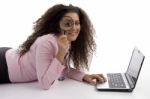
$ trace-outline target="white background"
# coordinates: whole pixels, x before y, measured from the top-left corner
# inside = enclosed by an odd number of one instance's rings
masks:
[[[28,36],[32,33],[33,22],[34,22],[50,7],[58,3],[68,4],[70,3],[80,7],[87,12],[95,28],[96,32],[96,37],[95,37],[97,44],[97,52],[92,61],[91,66],[89,73],[113,72],[125,72],[128,65],[133,48],[136,46],[143,52],[146,57],[143,66],[140,77],[139,79],[143,79],[143,74],[145,78],[150,76],[149,69],[150,64],[149,60],[150,56],[150,35],[149,37],[150,29],[150,0],[1,0],[0,3],[0,47],[11,47],[16,48],[25,41]],[[150,83],[149,79],[146,81]]]

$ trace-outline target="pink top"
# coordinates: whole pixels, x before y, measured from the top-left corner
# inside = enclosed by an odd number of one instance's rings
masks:
[[[72,79],[79,80],[77,81],[82,81],[82,79],[84,75],[84,73],[80,71],[73,68],[67,68],[67,66],[63,65],[58,61],[56,57],[58,50],[57,41],[56,36],[55,36],[52,34],[48,34],[37,38],[37,39],[30,48],[30,50],[19,59],[19,52],[18,54],[17,50],[11,49],[6,52],[6,59],[8,67],[9,78],[11,82],[27,82],[31,81],[38,80],[40,85],[43,89],[49,89],[50,87],[56,79],[57,80],[60,76],[64,75]]]

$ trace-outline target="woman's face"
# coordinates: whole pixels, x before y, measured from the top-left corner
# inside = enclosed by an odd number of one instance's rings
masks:
[[[70,13],[66,13],[62,19],[60,21],[61,24],[61,21],[66,20],[66,18],[70,18],[72,24],[71,24],[71,28],[67,28],[66,29],[68,30],[65,30],[61,28],[61,33],[65,34],[64,33],[66,34],[64,35],[68,35],[67,36],[68,41],[72,42],[70,41],[75,41],[77,38],[79,34],[80,30],[80,22],[78,14],[74,12],[68,12]],[[70,23],[67,23],[66,21],[65,25],[67,25],[69,27],[70,25]]]

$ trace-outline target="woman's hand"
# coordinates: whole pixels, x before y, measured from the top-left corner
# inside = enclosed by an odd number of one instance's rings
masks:
[[[68,51],[70,44],[67,38],[67,37],[68,36],[63,34],[59,36],[57,40],[58,46],[58,53],[56,57],[63,65],[64,62],[64,58],[66,54]]]
[[[95,85],[96,83],[97,82],[102,83],[106,82],[106,78],[102,75],[104,74],[93,74],[89,75],[87,74],[83,77],[83,81],[90,84]]]

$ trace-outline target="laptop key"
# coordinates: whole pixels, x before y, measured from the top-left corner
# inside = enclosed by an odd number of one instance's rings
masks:
[[[109,73],[111,74],[107,74],[108,78],[109,86],[111,88],[126,88],[124,81],[122,77],[121,73]]]

